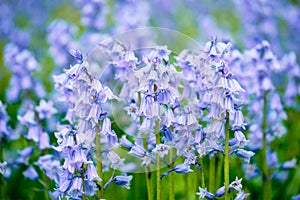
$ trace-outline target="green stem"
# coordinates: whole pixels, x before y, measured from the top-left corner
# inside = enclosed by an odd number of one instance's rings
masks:
[[[269,173],[267,163],[267,132],[266,134],[267,126],[267,93],[264,94],[263,105],[263,120],[262,127],[263,139],[262,144],[262,170],[263,188],[263,199],[266,200],[271,200],[272,198],[271,182],[269,178]]]
[[[157,153],[156,160],[156,180],[157,192],[157,196],[156,198],[157,200],[161,200],[161,187],[160,170],[160,158],[158,154]],[[155,122],[155,126],[156,140],[156,144],[160,144],[160,137],[159,122],[158,118]]]
[[[152,200],[153,198],[151,182],[151,171],[150,173],[147,167],[145,167],[145,174],[147,190],[148,200]],[[147,140],[147,136],[145,135],[143,135],[143,145],[145,150],[148,151]],[[138,92],[138,105],[140,108],[141,100],[141,94],[142,93]],[[141,116],[140,115],[139,120],[140,125],[141,125],[143,121],[143,117]]]
[[[205,184],[204,169],[203,159],[201,156],[199,159],[201,167],[201,188],[205,188]]]
[[[97,172],[100,178],[103,179],[102,164],[102,158],[101,145],[101,141],[100,143],[101,138],[100,133],[96,133],[96,152],[97,168]],[[99,181],[96,183],[100,186],[98,192],[97,190],[97,195],[99,199],[103,199],[104,197],[104,191],[103,184],[103,180]]]
[[[175,199],[174,184],[174,173],[170,173],[169,176],[169,200],[173,200]],[[173,155],[173,149],[170,149],[170,169],[173,169],[174,168]]]
[[[1,199],[5,200],[3,199],[5,199],[5,181],[4,176],[0,174],[0,183],[1,187],[0,185],[1,191],[0,189],[1,195],[0,194]],[[4,162],[4,154],[3,149],[4,151],[4,145],[2,139],[0,139],[0,162]]]
[[[230,194],[228,190],[229,184],[229,130],[230,126],[229,113],[230,112],[226,111],[226,117],[225,134],[225,149],[224,166],[224,172],[225,190],[225,200],[229,200],[230,198]]]
[[[184,183],[185,188],[184,186],[185,199],[189,199],[189,186],[188,182],[189,178],[188,180],[188,175],[186,172],[184,175],[184,181],[185,185]]]
[[[41,176],[42,180],[42,184],[44,187],[45,192],[44,193],[44,199],[46,200],[50,200],[49,193],[48,194],[49,189],[48,184],[49,186],[47,177],[44,173],[44,171]]]
[[[222,169],[223,165],[222,154],[220,153],[218,153],[217,165],[217,169],[216,176],[217,177],[216,182],[216,187],[218,188],[220,187],[221,179]]]
[[[82,200],[86,200],[87,199],[85,194],[85,190],[84,177],[85,171],[83,167],[83,173],[81,174],[82,182],[83,191],[82,196]]]
[[[193,173],[194,175],[194,179],[193,183],[195,184],[194,187],[194,192],[195,190],[194,194],[194,198],[195,200],[199,198],[199,196],[195,193],[199,191],[199,188],[198,190],[200,179],[198,178],[200,178],[198,173]]]
[[[214,193],[215,187],[215,163],[216,159],[215,156],[214,156],[210,158],[210,165],[209,178],[210,176],[209,181],[209,191],[213,193]]]
[[[151,183],[151,176],[150,172],[149,172],[147,167],[145,167],[145,174],[146,182],[147,190],[148,200],[152,200],[153,198]],[[147,143],[147,139],[145,134],[143,137],[143,145],[146,151],[148,151]]]

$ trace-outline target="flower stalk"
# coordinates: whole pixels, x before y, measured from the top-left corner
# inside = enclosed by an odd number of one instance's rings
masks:
[[[267,132],[266,134],[267,126],[267,93],[264,93],[263,106],[263,115],[262,132],[263,136],[262,147],[262,170],[263,188],[263,199],[266,200],[271,200],[272,198],[271,182],[269,178],[269,175],[267,163]]]
[[[210,165],[209,178],[210,176],[209,181],[209,190],[210,192],[214,192],[215,188],[215,163],[216,159],[215,156],[212,156],[210,159]]]
[[[102,164],[102,160],[101,143],[101,137],[99,133],[96,133],[96,150],[97,166],[97,172],[100,178],[103,179]],[[101,180],[97,182],[98,186],[99,186],[99,190],[97,190],[97,194],[98,198],[103,199],[104,197],[104,193],[103,180]]]
[[[215,186],[217,187],[215,188],[219,188],[220,187],[221,179],[222,169],[223,165],[222,154],[220,153],[218,153],[217,161],[217,165],[216,176],[217,177]]]
[[[230,112],[226,111],[226,117],[225,134],[225,149],[224,166],[224,172],[225,190],[225,200],[229,200],[230,198],[230,194],[228,190],[229,188],[229,130],[230,126],[229,113]]]
[[[153,198],[151,183],[151,171],[150,173],[147,167],[145,167],[145,174],[146,182],[147,190],[148,200],[152,200]],[[143,137],[143,145],[146,151],[148,151],[147,143],[147,139],[145,134]]]
[[[159,200],[161,200],[161,181],[160,174],[161,176],[160,171],[160,158],[158,154],[157,153],[156,160],[156,178],[157,194],[156,199]],[[156,142],[156,144],[160,144],[160,139],[159,120],[156,120],[155,123]]]
[[[200,157],[199,160],[201,167],[201,187],[204,188],[205,188],[205,182],[204,169],[203,158]]]
[[[169,200],[173,200],[175,199],[174,184],[174,173],[170,173],[169,176]],[[174,168],[173,155],[173,151],[174,150],[170,149],[170,168],[172,169]]]

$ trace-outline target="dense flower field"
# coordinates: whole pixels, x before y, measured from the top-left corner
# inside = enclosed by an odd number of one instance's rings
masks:
[[[299,99],[300,93],[300,2],[293,0],[266,1],[234,0],[226,1],[184,0],[150,0],[57,0],[47,1],[25,0],[1,0],[0,5],[0,85],[0,199],[110,199],[164,200],[185,199],[228,199],[300,200],[300,103]]]

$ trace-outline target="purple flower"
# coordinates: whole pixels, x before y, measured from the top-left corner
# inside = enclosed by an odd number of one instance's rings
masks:
[[[124,161],[125,159],[120,158],[118,154],[113,151],[109,151],[107,154],[107,156],[111,164],[111,167],[114,169],[119,169],[124,165]]]
[[[114,183],[116,183],[116,184],[121,186],[119,187],[125,187],[126,189],[130,189],[130,181],[131,181],[133,177],[131,175],[129,176],[115,176],[113,179]]]
[[[235,181],[231,182],[229,185],[229,189],[233,189],[237,191],[241,191],[242,187],[241,180],[242,182],[242,179],[238,179],[238,177],[236,177]]]
[[[93,163],[91,162],[89,163],[88,164],[85,175],[88,180],[91,181],[97,180],[101,181],[101,178],[98,176],[97,171]]]
[[[168,151],[170,150],[170,147],[164,144],[157,144],[155,149],[152,150],[152,152],[156,153],[162,158],[166,155],[168,155]]]
[[[44,150],[42,149],[50,148],[50,139],[48,133],[44,132],[42,132],[39,139],[39,149]]]
[[[81,177],[75,177],[72,181],[72,185],[70,189],[70,191],[75,191],[82,192],[82,182],[83,182]]]
[[[139,145],[135,144],[136,145],[133,145],[129,152],[129,154],[130,154],[137,157],[141,158],[145,156],[146,156],[147,153],[144,148]]]
[[[28,169],[23,172],[23,175],[27,178],[32,179],[30,180],[34,180],[38,179],[38,174],[35,169],[34,169],[31,165]]]
[[[296,158],[294,158],[288,161],[286,161],[282,164],[280,168],[284,170],[291,169],[292,168],[296,168],[296,164],[297,162]]]
[[[6,134],[7,136],[9,132],[8,131],[7,123],[8,119],[8,116],[6,112],[6,107],[2,102],[0,99],[0,138],[2,138],[2,133]]]
[[[64,192],[65,192],[70,188],[72,181],[68,179],[65,180],[61,183],[59,187],[59,191]]]
[[[244,193],[244,191],[240,190],[238,194],[237,195],[234,200],[243,200],[247,198],[250,194],[248,193]]]
[[[174,167],[173,171],[174,171],[179,174],[192,172],[193,170],[190,169],[190,165],[187,163],[182,163],[184,164],[180,164]]]
[[[53,107],[53,103],[54,102],[50,101],[47,103],[43,98],[40,102],[39,106],[38,106],[34,109],[38,112],[39,118],[40,119],[46,119],[50,118],[53,114],[57,113],[57,110]]]
[[[5,171],[7,167],[7,162],[3,161],[5,162],[0,162],[0,175],[1,173],[4,177],[5,174]]]
[[[68,60],[68,55],[66,54],[73,44],[73,39],[77,31],[76,27],[72,24],[63,20],[59,19],[52,21],[48,27],[48,29],[47,40],[50,45],[50,53],[55,63],[60,66],[64,66],[67,64]]]
[[[260,171],[258,167],[254,164],[249,164],[245,163],[243,166],[243,168],[246,174],[246,179],[249,180],[250,180],[259,176],[260,175]]]
[[[215,196],[213,196],[215,195],[207,191],[207,188],[203,189],[200,187],[199,188],[199,192],[196,192],[196,195],[200,196],[198,197],[204,199],[205,198],[210,199],[214,199]]]
[[[212,39],[211,41],[206,43],[205,48],[205,52],[207,52],[209,56],[213,57],[213,58],[222,56],[222,54],[224,54],[231,45],[230,43],[224,44],[226,43],[219,42],[218,43],[216,39]]]
[[[120,144],[126,148],[129,149],[131,149],[133,145],[126,137],[126,135],[123,135],[120,140]]]
[[[77,62],[81,64],[82,62],[83,64],[83,57],[80,51],[81,50],[75,49],[77,50],[73,49],[70,49],[69,52],[74,58]]]
[[[234,125],[233,123],[232,128],[236,130],[239,129],[245,129],[245,126],[243,114],[240,110],[236,110],[234,114]]]
[[[162,130],[162,132],[164,136],[163,138],[166,143],[172,142],[173,138],[174,137],[172,132],[169,128],[164,126]]]
[[[291,200],[299,200],[300,198],[300,194],[294,196],[292,196]]]
[[[215,194],[216,197],[222,197],[225,193],[225,186],[223,186],[217,190]]]
[[[250,158],[254,156],[256,154],[251,151],[249,151],[241,149],[237,149],[235,152],[236,155],[244,159],[244,162],[248,163],[250,162]]]

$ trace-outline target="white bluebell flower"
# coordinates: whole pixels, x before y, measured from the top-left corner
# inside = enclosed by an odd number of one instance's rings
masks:
[[[170,150],[170,146],[163,144],[156,144],[156,147],[151,151],[158,154],[160,158],[161,157],[162,158],[166,155],[168,155],[168,151]]]

